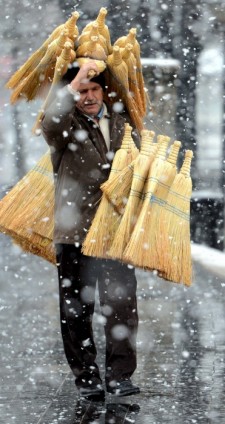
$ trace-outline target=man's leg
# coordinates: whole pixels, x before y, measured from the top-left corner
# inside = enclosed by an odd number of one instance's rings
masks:
[[[60,244],[56,246],[59,282],[60,309],[61,327],[65,353],[69,364],[76,379],[75,380],[77,387],[86,387],[93,384],[94,385],[101,383],[98,366],[95,361],[96,357],[96,349],[93,338],[92,323],[92,319],[94,311],[95,292],[97,276],[96,278],[96,259],[82,255],[81,250],[73,245]]]
[[[138,319],[136,293],[137,283],[134,269],[129,268],[128,266],[119,262],[110,260],[102,260],[101,269],[101,273],[99,279],[99,287],[100,301],[102,312],[106,319],[105,327],[106,341],[106,385],[113,381],[119,381],[130,378],[136,368],[136,339],[138,324]]]

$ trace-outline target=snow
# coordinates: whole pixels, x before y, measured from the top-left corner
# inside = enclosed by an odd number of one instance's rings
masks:
[[[143,67],[152,66],[154,66],[166,68],[179,68],[180,66],[180,61],[176,59],[170,58],[142,58],[141,61]]]
[[[207,269],[208,269],[212,271],[219,276],[225,277],[225,252],[220,251],[216,249],[209,247],[205,245],[192,243],[191,245],[192,257],[193,261],[200,263],[203,266]]]

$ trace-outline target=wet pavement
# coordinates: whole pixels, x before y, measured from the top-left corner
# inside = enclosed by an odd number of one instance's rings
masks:
[[[74,384],[73,378],[64,356],[59,324],[57,277],[55,267],[40,258],[25,253],[12,244],[7,237],[0,235],[1,258],[0,271],[1,292],[0,299],[0,323],[1,345],[0,374],[0,424],[7,424],[104,424],[120,424],[205,423],[220,424],[225,423],[225,277],[215,274],[198,263],[194,263],[194,282],[191,289],[162,280],[152,273],[137,271],[139,314],[140,321],[138,339],[138,366],[132,381],[140,386],[142,392],[138,395],[120,398],[107,394],[105,402],[80,402]],[[104,337],[101,317],[97,303],[94,321],[96,343],[99,352],[98,363],[104,377]]]

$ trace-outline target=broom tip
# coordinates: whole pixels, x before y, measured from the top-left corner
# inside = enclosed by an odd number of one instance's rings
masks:
[[[73,13],[72,11],[72,15],[73,17],[78,19],[80,16],[79,12],[78,11],[74,11]]]
[[[181,147],[182,144],[181,141],[177,140],[175,140],[173,144],[173,145],[177,147]]]
[[[193,151],[191,150],[186,150],[185,153],[185,158],[189,158],[192,159],[193,157]]]

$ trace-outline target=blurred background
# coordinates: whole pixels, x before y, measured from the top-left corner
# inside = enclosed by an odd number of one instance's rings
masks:
[[[225,233],[224,215],[225,159],[225,145],[224,138],[225,110],[224,106],[225,92],[224,66],[225,58],[225,0],[169,0],[165,2],[161,0],[94,0],[47,0],[9,0],[4,3],[0,0],[2,11],[0,18],[1,32],[0,73],[1,79],[0,116],[0,188],[1,196],[30,170],[47,149],[45,142],[41,136],[32,136],[32,129],[41,101],[37,100],[29,103],[22,101],[14,106],[9,104],[10,92],[5,88],[5,84],[10,77],[46,39],[56,26],[64,22],[75,9],[80,13],[78,25],[80,32],[89,20],[95,19],[101,6],[107,7],[108,13],[106,22],[110,29],[112,43],[120,36],[127,34],[130,28],[136,27],[138,31],[138,40],[141,45],[143,72],[154,110],[146,117],[148,128],[158,133],[170,135],[172,140],[178,139],[182,141],[182,161],[185,148],[195,151],[192,164],[193,192],[191,204],[191,232],[192,240],[221,250],[225,249],[224,237]]]

